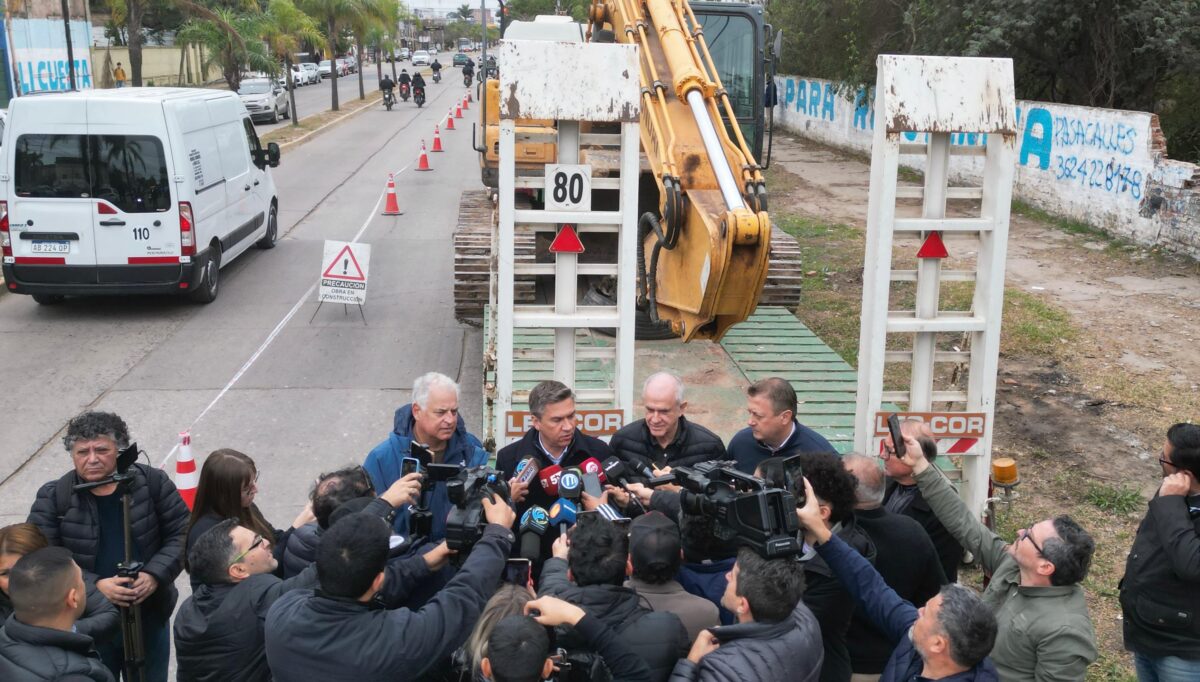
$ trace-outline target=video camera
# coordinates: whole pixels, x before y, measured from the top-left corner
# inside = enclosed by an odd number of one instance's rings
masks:
[[[449,548],[457,552],[456,559],[461,561],[479,539],[488,523],[483,510],[482,501],[485,496],[497,495],[507,504],[510,500],[509,488],[501,472],[486,466],[470,468],[443,464],[428,466],[427,471],[427,480],[445,480],[449,500],[454,506],[449,512],[446,522],[446,540]]]
[[[795,511],[798,505],[803,505],[803,499],[797,500],[790,490],[773,487],[763,480],[737,470],[731,461],[703,462],[690,467],[682,466],[672,470],[676,483],[682,487],[680,494],[681,507],[685,513],[712,517],[732,532],[740,544],[751,548],[763,557],[769,559],[791,556],[801,553],[803,547],[796,537],[800,528]]]

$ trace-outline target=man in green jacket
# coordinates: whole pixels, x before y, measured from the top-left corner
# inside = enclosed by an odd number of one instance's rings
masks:
[[[1088,665],[1097,658],[1094,630],[1087,609],[1084,592],[1078,583],[1086,576],[1095,546],[1092,537],[1068,516],[1045,519],[1020,532],[1011,546],[982,524],[966,506],[945,476],[920,455],[920,443],[906,433],[904,462],[913,468],[919,490],[945,528],[968,550],[975,555],[992,578],[982,598],[996,610],[999,631],[991,656],[1003,682],[1083,681]]]

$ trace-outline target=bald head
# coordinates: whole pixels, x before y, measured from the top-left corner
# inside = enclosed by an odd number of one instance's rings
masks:
[[[650,435],[664,447],[673,441],[678,432],[680,419],[686,407],[683,381],[677,376],[667,372],[658,372],[647,378],[644,384],[642,397],[645,414],[645,422]]]
[[[850,454],[843,457],[843,463],[846,469],[857,478],[856,495],[856,509],[874,509],[879,507],[882,503],[885,491],[885,481],[883,472],[876,459],[857,454]]]

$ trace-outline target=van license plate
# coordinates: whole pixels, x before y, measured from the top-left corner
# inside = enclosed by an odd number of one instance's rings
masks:
[[[69,253],[70,249],[68,241],[32,241],[32,253]]]

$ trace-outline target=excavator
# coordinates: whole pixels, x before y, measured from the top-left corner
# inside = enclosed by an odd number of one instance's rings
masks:
[[[793,238],[770,224],[767,191],[760,162],[764,145],[770,150],[770,131],[765,122],[766,99],[781,41],[763,21],[762,6],[730,2],[688,2],[684,0],[593,0],[586,25],[558,16],[509,23],[503,38],[634,43],[640,48],[642,170],[639,195],[638,338],[720,339],[730,327],[748,318],[760,303],[797,307],[802,276],[799,247]],[[478,323],[488,298],[488,280],[494,269],[491,247],[494,220],[489,190],[463,193],[455,239],[455,300],[458,319]],[[498,187],[499,81],[491,78],[480,87],[481,141],[476,143],[484,186]],[[540,175],[557,157],[553,142],[524,142],[517,145],[517,174]],[[534,276],[515,282],[516,303],[532,303],[551,294]],[[528,234],[518,237],[517,258],[529,261],[549,260],[547,246]],[[591,164],[596,175],[616,172],[616,159],[583,148],[580,161]],[[612,282],[598,277],[584,295],[584,303],[603,304],[612,300]],[[554,121],[518,120],[517,133],[537,133],[553,126]],[[611,259],[603,245],[586,256]],[[523,199],[535,208],[541,199],[535,191]],[[605,199],[598,190],[592,204]]]

